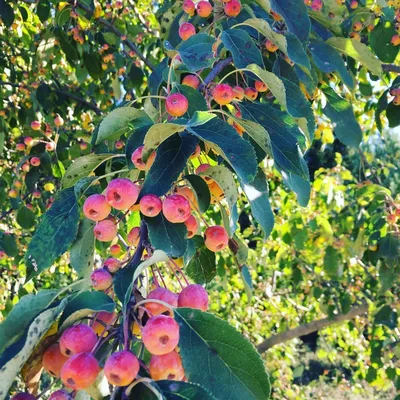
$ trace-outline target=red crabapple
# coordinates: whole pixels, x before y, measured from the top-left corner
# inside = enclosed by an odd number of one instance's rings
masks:
[[[19,393],[15,395],[10,399],[13,400],[36,400],[36,397],[31,394],[27,393]]]
[[[132,205],[136,203],[140,192],[140,187],[127,178],[119,178],[112,180],[108,185],[105,194],[106,199],[109,204],[114,208],[118,210],[125,210],[129,209]]]
[[[224,8],[225,14],[229,16],[230,17],[235,17],[240,14],[241,9],[241,5],[240,1],[236,0],[232,0],[225,4]]]
[[[158,215],[161,211],[162,209],[162,202],[159,197],[153,194],[150,194],[143,196],[139,203],[140,205],[140,212],[144,215],[148,217],[154,217]]]
[[[116,312],[110,312],[102,311],[97,314],[95,321],[93,323],[92,328],[97,335],[101,336],[106,328],[106,326],[111,324],[115,322],[118,316]]]
[[[67,387],[76,390],[86,389],[87,388],[94,384],[100,369],[98,362],[92,353],[85,352],[84,353],[80,353],[73,356],[67,361],[61,371],[61,382]]]
[[[197,309],[204,311],[208,311],[208,294],[206,290],[202,286],[198,284],[191,284],[182,290],[178,297],[178,307],[187,307]]]
[[[144,146],[140,146],[132,153],[131,160],[137,169],[142,170],[146,170],[146,163],[142,160]]]
[[[197,90],[200,85],[200,81],[199,78],[195,75],[188,75],[184,77],[181,84],[189,86]]]
[[[59,343],[55,343],[48,347],[44,353],[42,362],[43,368],[46,372],[55,377],[59,379],[61,369],[65,363],[68,359],[68,356],[62,354]]]
[[[166,197],[162,205],[162,210],[165,217],[169,222],[176,223],[182,223],[186,221],[190,216],[191,210],[189,201],[184,197],[180,195],[171,195]]]
[[[65,330],[62,334],[60,338],[60,349],[62,353],[66,356],[70,357],[70,356],[85,352],[90,352],[96,343],[97,339],[96,334],[90,326],[83,324],[79,324],[70,327]]]
[[[185,224],[188,232],[187,234],[187,238],[191,238],[196,235],[198,228],[198,223],[196,218],[192,215],[185,221]]]
[[[118,151],[119,150],[123,148],[124,146],[124,142],[120,140],[118,140],[117,142],[116,140],[115,147]]]
[[[135,227],[131,229],[127,236],[127,240],[128,244],[135,247],[138,245],[140,237],[140,229],[139,227]]]
[[[193,1],[191,0],[185,0],[182,6],[183,11],[191,16],[194,15],[195,11],[195,5]]]
[[[64,125],[64,121],[60,115],[58,114],[56,114],[56,116],[54,120],[54,122],[55,126],[59,127],[63,125]]]
[[[40,122],[35,120],[36,121],[32,121],[31,124],[31,128],[36,131],[41,129],[41,124]]]
[[[136,377],[139,371],[140,367],[139,361],[133,353],[129,351],[124,350],[112,354],[106,361],[104,367],[104,372],[106,377],[108,381],[111,385],[120,386],[126,386],[130,384]]]
[[[244,99],[244,90],[243,88],[239,86],[235,86],[233,89],[234,100],[235,99],[240,101]]]
[[[207,170],[210,166],[210,164],[200,164],[199,167],[197,167],[196,171],[195,171],[197,175],[199,175],[206,172]],[[205,181],[209,184],[209,183],[213,182],[213,179],[208,176],[202,176]]]
[[[178,303],[178,297],[175,293],[165,288],[159,287],[148,293],[147,300],[153,299],[162,301],[172,306],[173,307],[177,307]],[[158,315],[171,310],[171,309],[161,304],[157,303],[152,303],[150,302],[145,304],[145,308],[152,314],[152,316]]]
[[[166,100],[166,110],[168,114],[174,117],[179,117],[183,115],[187,112],[188,108],[188,99],[183,95],[179,93],[175,93],[168,96]]]
[[[112,241],[117,235],[118,229],[117,231],[117,227],[113,221],[109,220],[103,220],[98,222],[97,222],[94,228],[94,235],[99,241],[106,242]]]
[[[16,150],[20,151],[24,151],[26,147],[24,143],[19,143],[17,144],[16,145]]]
[[[278,46],[273,42],[271,40],[267,40],[265,44],[266,49],[270,52],[272,52],[272,53],[277,51],[278,50]]]
[[[205,242],[205,246],[210,250],[214,252],[221,251],[227,247],[229,241],[229,237],[224,227],[220,226],[213,226],[206,229],[204,234]]]
[[[104,291],[108,289],[112,284],[113,280],[112,276],[108,271],[107,269],[103,268],[99,268],[92,272],[90,278],[94,289],[100,291]]]
[[[40,158],[35,156],[36,157],[32,157],[30,160],[30,163],[31,165],[37,167],[35,166],[40,166],[41,163]]]
[[[176,195],[177,194],[178,194],[186,198],[189,202],[191,206],[192,207],[196,209],[197,207],[198,209],[198,204],[196,196],[193,191],[192,189],[187,186],[177,186],[174,191]]]
[[[46,150],[50,152],[50,151],[54,151],[55,149],[55,143],[53,142],[47,142],[45,146]]]
[[[196,34],[196,30],[193,24],[192,24],[188,22],[184,22],[179,28],[179,29],[178,33],[181,39],[185,41],[186,40],[190,38],[192,36]]]
[[[28,146],[30,146],[32,144],[33,140],[33,138],[29,136],[28,136],[24,138],[24,143]]]
[[[255,89],[259,92],[266,92],[268,89],[268,87],[264,82],[260,81],[256,81],[255,84]]]
[[[115,244],[109,247],[111,248],[109,250],[110,254],[116,256],[120,254],[122,250],[121,246],[119,244]]]
[[[71,394],[64,390],[60,389],[55,392],[53,392],[50,396],[48,400],[73,400],[74,398]]]
[[[208,18],[211,14],[213,10],[213,8],[211,4],[207,1],[201,0],[203,1],[198,2],[196,6],[197,13],[200,17],[204,18]]]
[[[166,379],[171,380],[181,381],[184,377],[185,372],[183,368],[182,361],[180,355],[175,351],[173,351],[164,355],[153,355],[150,360],[149,367],[150,376],[154,380],[162,380]]]
[[[179,324],[171,317],[163,315],[159,315],[149,319],[142,331],[142,341],[148,351],[152,354],[157,355],[161,355],[169,353],[175,349],[179,342]]]
[[[0,251],[0,260],[2,260],[8,257],[7,256],[7,255],[5,251],[1,250]]]
[[[356,9],[358,6],[358,2],[356,0],[352,0],[350,3],[350,8],[352,9]]]
[[[212,93],[213,99],[220,105],[224,105],[228,104],[233,100],[234,96],[234,94],[232,89],[230,85],[226,84],[217,84],[214,89]]]
[[[116,273],[121,267],[121,262],[117,259],[112,257],[105,259],[103,266],[111,273]]]
[[[249,87],[245,89],[245,95],[249,100],[253,100],[253,101],[257,99],[258,93],[256,89]]]
[[[100,194],[93,194],[88,197],[85,201],[83,208],[83,212],[85,216],[89,219],[97,222],[103,220],[108,217],[111,211],[111,207],[104,196]]]

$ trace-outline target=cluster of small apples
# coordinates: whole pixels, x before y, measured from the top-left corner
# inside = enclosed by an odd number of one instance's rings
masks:
[[[83,208],[84,215],[89,219],[95,221],[94,234],[98,241],[109,242],[114,240],[118,233],[118,227],[114,217],[110,216],[112,208],[120,211],[139,210],[143,216],[150,217],[155,217],[162,213],[167,221],[174,223],[183,223],[187,226],[188,238],[193,237],[197,232],[199,227],[197,219],[192,213],[192,206],[188,198],[180,194],[171,194],[164,197],[163,199],[153,194],[146,194],[138,201],[141,188],[139,184],[133,182],[127,178],[118,178],[109,182],[104,194],[94,194],[88,197],[85,202]],[[211,226],[206,229],[204,233],[205,243],[206,247],[215,252],[225,249],[228,245],[229,237],[224,227],[220,226]],[[128,242],[134,244],[136,241],[137,230],[131,230],[128,234]],[[139,148],[133,154],[136,164],[141,160],[137,153],[143,150]]]
[[[94,384],[98,375],[102,369],[109,384],[121,387],[125,387],[131,384],[138,376],[141,366],[145,369],[153,380],[161,380],[165,379],[181,381],[186,379],[184,370],[179,352],[179,325],[171,315],[172,310],[177,307],[186,307],[208,311],[208,294],[202,286],[195,284],[189,284],[178,295],[165,288],[159,287],[151,291],[147,297],[145,308],[148,318],[133,321],[129,331],[140,340],[151,355],[150,361],[147,366],[128,348],[110,354],[104,362],[100,364],[96,356],[101,343],[118,339],[114,333],[124,327],[117,322],[123,318],[115,312],[101,312],[94,314],[91,325],[79,323],[64,330],[60,337],[58,342],[51,345],[45,350],[42,360],[43,369],[56,379],[60,379],[65,388],[56,391],[50,395],[49,400],[73,400],[73,391],[89,388]],[[26,393],[18,393],[11,400],[32,400],[36,397]]]
[[[200,1],[196,4],[191,0],[185,0],[182,6],[183,11],[191,17],[197,13],[197,15],[203,18],[208,18],[213,12],[213,7],[210,2],[204,0]],[[229,17],[235,17],[240,14],[241,8],[241,2],[238,0],[223,0],[224,6],[224,10],[225,14]],[[196,28],[192,23],[188,22],[183,22],[180,26],[178,31],[179,35],[182,40],[186,40],[196,34]]]
[[[389,225],[396,225],[400,217],[400,207],[399,205],[395,205],[394,211],[393,211],[387,215],[387,221]]]
[[[392,88],[390,91],[390,95],[394,97],[393,101],[392,101],[394,105],[398,106],[399,104],[400,106],[400,87],[398,88]]]
[[[304,0],[304,2],[307,6],[311,7],[312,10],[317,12],[322,10],[323,6],[323,1],[321,0]]]

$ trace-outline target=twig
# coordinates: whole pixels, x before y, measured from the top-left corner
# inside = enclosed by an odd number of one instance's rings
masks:
[[[274,346],[310,333],[317,331],[334,324],[344,321],[352,319],[359,315],[364,314],[368,312],[368,304],[364,304],[359,306],[353,306],[348,313],[335,315],[333,318],[326,318],[318,320],[311,322],[272,336],[264,341],[259,345],[257,346],[257,350],[261,353],[263,353],[269,349]]]
[[[65,91],[59,90],[55,90],[55,92],[59,94],[70,98],[77,101],[78,102],[93,110],[97,115],[101,115],[102,113],[102,111],[98,108],[96,104],[93,104],[80,97],[76,95]]]
[[[204,84],[200,85],[199,90],[201,90],[215,79],[216,76],[226,67],[232,62],[232,57],[227,57],[227,58],[217,63],[213,68],[208,75],[204,80]]]
[[[390,64],[382,64],[382,68],[384,72],[395,72],[400,74],[400,65]]]

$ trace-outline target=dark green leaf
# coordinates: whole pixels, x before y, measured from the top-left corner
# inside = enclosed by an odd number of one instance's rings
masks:
[[[37,5],[37,14],[41,22],[43,23],[49,18],[50,14],[50,3],[46,0],[40,0],[38,4]]]
[[[33,227],[35,225],[35,221],[36,217],[34,212],[28,208],[27,207],[23,207],[18,210],[16,217],[16,220],[19,225],[23,228],[25,229],[29,229]]]
[[[269,194],[269,189],[267,179],[264,173],[260,168],[254,180],[250,183],[241,185],[249,201],[254,218],[259,222],[264,232],[265,237],[268,237],[272,231],[274,224],[274,216],[272,212],[268,194]]]
[[[153,194],[161,196],[168,192],[173,184],[175,182],[186,166],[187,161],[196,148],[197,140],[192,136],[186,135],[181,137],[179,134],[175,134],[166,140],[157,148],[156,157],[154,162],[147,174],[140,195]]]
[[[127,79],[125,80],[124,78],[124,83],[125,87],[129,87],[130,88],[132,87],[137,88],[141,86],[143,82],[144,76],[145,76],[142,68],[137,67],[136,65],[132,64],[127,75]]]
[[[104,311],[109,312],[113,312],[115,309],[115,304],[111,297],[100,291],[85,291],[80,293],[69,302],[60,318],[59,323],[58,323],[61,330],[62,330],[82,318],[86,317],[94,312]]]
[[[242,400],[265,400],[269,398],[270,392],[270,382],[263,363],[255,348],[232,327],[226,322],[211,314],[187,308],[177,308],[174,312],[174,316],[180,327],[180,339],[179,346],[185,372],[188,380],[202,385],[219,399]]]
[[[61,31],[57,31],[59,32],[57,36],[59,40],[60,46],[62,50],[65,54],[69,63],[73,65],[74,65],[75,62],[79,60],[79,54],[76,48],[76,44],[72,42],[70,38],[65,34]]]
[[[379,248],[378,252],[379,256],[383,258],[389,266],[394,267],[400,264],[400,237],[390,233],[380,240],[379,244]]]
[[[60,191],[52,206],[43,217],[32,238],[25,256],[25,260],[27,271],[27,279],[31,279],[38,274],[52,265],[55,259],[64,253],[75,239],[78,231],[79,213],[77,202],[73,188]]]
[[[395,46],[391,44],[392,37],[397,34],[394,23],[385,19],[381,19],[380,21],[374,28],[370,34],[370,38],[369,45],[380,60],[386,63],[391,63],[395,61],[399,50],[399,46]]]
[[[385,325],[391,329],[393,329],[397,327],[397,314],[396,310],[392,307],[388,305],[384,305],[375,315],[374,320],[375,318],[375,324],[380,325]]]
[[[122,303],[125,301],[125,297],[128,291],[131,286],[134,273],[136,269],[139,264],[135,265],[130,265],[127,267],[123,268],[116,273],[113,278],[114,290],[117,297]]]
[[[362,131],[354,115],[353,109],[350,103],[338,95],[336,93],[333,89],[326,85],[323,85],[322,89],[326,97],[327,101],[325,108],[323,110],[324,114],[329,118],[334,125],[334,132],[340,141],[346,145],[357,148],[361,142],[362,138]]]
[[[94,53],[88,53],[84,52],[83,55],[83,61],[86,68],[88,72],[93,79],[99,79],[103,76],[104,72],[102,68],[101,61],[101,59],[99,55]]]
[[[257,168],[256,158],[254,149],[250,143],[238,135],[234,128],[218,117],[214,117],[206,123],[200,126],[189,127],[186,129],[201,139],[214,144],[220,149],[221,149],[227,160],[231,165],[243,183],[249,183],[254,179]]]
[[[290,60],[302,67],[308,70],[311,68],[309,59],[307,54],[302,44],[298,38],[293,34],[288,31],[285,35],[287,43],[287,50],[288,56]]]
[[[323,267],[329,277],[333,278],[337,276],[339,271],[339,258],[337,250],[331,246],[328,246],[326,249],[324,258],[324,262]]]
[[[247,296],[249,302],[252,298],[253,292],[253,284],[251,276],[249,269],[246,265],[243,265],[240,270],[244,285]]]
[[[218,400],[208,392],[204,387],[194,383],[189,382],[185,382],[164,380],[161,380],[154,383],[162,394],[165,400]]]
[[[18,254],[18,247],[14,236],[10,234],[2,233],[4,232],[0,231],[0,248],[4,251],[5,251],[8,256],[13,257],[17,256]]]
[[[264,67],[262,56],[260,51],[249,34],[245,31],[241,29],[227,29],[222,32],[221,39],[226,49],[230,51],[232,55],[236,68],[244,68],[251,64],[255,64],[260,67]]]
[[[212,281],[216,275],[216,260],[215,253],[212,252],[205,247],[203,238],[200,236],[195,236],[191,239],[195,245],[196,250],[191,260],[188,264],[185,269],[187,274],[195,283],[202,284],[208,283]]]
[[[165,219],[164,215],[160,214],[156,217],[150,218],[146,217],[145,219],[148,227],[150,242],[155,249],[163,250],[168,256],[175,258],[182,257],[185,253],[187,246],[187,230],[184,224],[171,223]]]
[[[53,103],[51,99],[51,90],[50,88],[47,84],[43,83],[41,84],[40,84],[36,91],[36,97],[38,101],[43,108],[46,112],[53,106]]]
[[[213,55],[212,45],[216,42],[214,37],[204,33],[200,33],[192,36],[181,44],[178,48],[179,53],[182,60],[188,69],[192,72],[196,72],[203,68],[207,68],[211,67],[215,59]]]
[[[150,95],[154,96],[159,95],[160,88],[164,81],[163,78],[163,72],[168,66],[169,57],[165,57],[156,67],[154,71],[150,74],[148,81],[148,85],[150,93]],[[160,100],[156,99],[151,99],[152,103],[155,108],[158,109],[158,104]]]
[[[5,26],[8,28],[13,24],[15,14],[13,9],[8,3],[6,0],[0,0],[0,16]]]
[[[292,33],[302,42],[307,42],[310,32],[311,27],[311,23],[308,15],[308,11],[306,5],[304,4],[304,0],[271,0],[270,2],[271,8],[273,11],[281,15],[284,19],[286,23],[288,30]]]
[[[400,125],[400,107],[395,105],[392,101],[388,106],[386,110],[386,116],[388,120],[390,128],[394,128]]]
[[[309,179],[305,179],[293,173],[281,171],[282,177],[284,182],[292,191],[296,193],[298,202],[301,206],[306,207],[309,201],[311,192],[311,185]],[[301,163],[303,164],[303,168],[308,168],[306,162],[302,158]]]
[[[208,209],[210,205],[211,198],[209,188],[207,184],[203,178],[197,175],[187,175],[183,177],[188,181],[194,192],[197,198],[199,209],[201,213],[205,213]]]

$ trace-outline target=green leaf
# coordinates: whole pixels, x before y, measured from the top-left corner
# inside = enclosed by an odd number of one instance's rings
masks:
[[[68,298],[65,298],[62,302],[57,305],[45,310],[37,315],[26,330],[23,335],[18,341],[8,348],[1,354],[0,361],[0,398],[5,397],[19,372],[39,342],[43,338],[67,303]]]
[[[93,230],[95,223],[85,218],[80,224],[78,231],[77,237],[71,247],[70,252],[70,264],[78,274],[79,277],[88,277],[93,270],[94,260],[95,239]]]
[[[197,140],[192,136],[186,135],[181,137],[179,134],[175,134],[163,142],[157,149],[155,161],[146,175],[140,195],[141,197],[147,194],[154,194],[158,196],[162,196],[170,190],[172,186],[186,166],[187,161],[196,148]]]
[[[18,254],[18,247],[15,238],[12,234],[7,234],[0,231],[0,248],[4,251],[5,251],[8,256],[13,257],[17,256]]]
[[[177,85],[170,93],[180,93],[184,95],[188,99],[189,105],[188,111],[183,116],[183,118],[190,118],[194,116],[197,111],[207,111],[208,109],[206,101],[204,97],[200,92],[193,88],[187,85]]]
[[[15,14],[13,8],[5,1],[7,0],[0,0],[0,16],[4,24],[7,28],[10,28],[14,21],[14,18]]]
[[[203,178],[197,175],[187,175],[183,177],[189,184],[193,190],[195,194],[200,212],[205,213],[208,209],[210,205],[211,197],[208,185]]]
[[[180,338],[179,347],[186,376],[190,382],[201,384],[219,399],[242,400],[264,400],[270,397],[270,383],[263,362],[253,345],[244,338],[231,326],[226,322],[211,314],[196,310],[185,308],[176,308],[174,312],[174,316],[180,327]]]
[[[51,99],[51,90],[50,86],[44,83],[40,84],[36,91],[36,97],[38,101],[43,108],[46,112],[52,108],[53,104],[52,100]]]
[[[16,217],[16,221],[21,227],[25,229],[29,229],[33,227],[35,224],[36,217],[35,213],[31,210],[24,206],[18,210]]]
[[[393,100],[388,106],[386,110],[386,116],[388,120],[390,128],[394,128],[400,125],[400,107],[395,105],[394,106]]]
[[[111,297],[100,291],[85,291],[80,293],[71,300],[65,308],[60,318],[58,326],[59,326],[59,331],[62,331],[77,321],[90,315],[95,312],[105,311],[109,313],[115,311],[115,304]]]
[[[268,237],[272,231],[274,224],[274,217],[269,200],[269,188],[267,179],[262,169],[258,169],[258,172],[253,182],[246,184],[242,184],[242,187],[250,203],[252,214],[254,217],[260,224],[264,232],[265,237]]]
[[[79,180],[88,176],[100,165],[104,162],[113,158],[117,156],[113,154],[90,154],[85,156],[80,157],[74,161],[66,171],[64,176],[61,182],[63,188],[68,188],[74,186]]]
[[[163,76],[163,72],[167,67],[168,69],[168,64],[169,58],[165,57],[156,67],[155,69],[150,75],[148,79],[148,85],[150,93],[150,95],[154,96],[159,95],[160,88],[164,81]],[[154,99],[151,99],[153,106],[157,108],[158,110],[158,105],[161,100],[153,98]]]
[[[150,154],[152,150],[156,150],[158,146],[175,133],[179,133],[185,130],[185,126],[180,124],[168,123],[160,123],[151,126],[149,130],[148,130],[144,139],[144,154]]]
[[[353,58],[358,61],[371,71],[375,75],[382,76],[382,63],[374,55],[368,48],[366,45],[355,39],[346,38],[338,37],[332,37],[325,42],[340,52],[349,56]]]
[[[182,42],[178,49],[181,58],[183,62],[186,66],[191,72],[196,72],[203,68],[207,68],[211,67],[215,59],[213,55],[212,45],[216,42],[214,37],[204,33],[199,33]]]
[[[172,223],[166,220],[161,212],[158,216],[150,218],[145,216],[145,220],[148,227],[150,242],[155,249],[163,250],[167,255],[173,258],[178,258],[183,256],[187,247],[187,230],[185,225],[183,224]]]
[[[391,41],[392,37],[397,34],[395,26],[392,22],[385,19],[381,19],[380,21],[374,28],[370,34],[370,39],[369,44],[372,49],[381,61],[387,63],[391,63],[395,61],[399,51],[399,46],[392,46]]]
[[[327,101],[325,108],[323,110],[324,114],[329,118],[334,125],[334,132],[340,141],[346,145],[357,148],[360,144],[362,139],[362,131],[355,117],[351,104],[341,97],[331,88],[325,84],[321,88],[326,97]]]
[[[280,51],[281,51],[287,56],[296,64],[303,67],[308,70],[311,68],[309,59],[306,52],[301,43],[296,36],[289,33],[286,36],[279,33],[275,32],[267,21],[263,19],[259,18],[251,18],[235,26],[243,26],[241,25],[249,26],[255,29],[278,46]]]
[[[136,129],[142,126],[152,125],[152,122],[150,118],[145,112],[132,107],[121,107],[113,110],[104,118],[100,124],[96,141],[96,145],[105,140],[115,140],[119,138],[130,130],[129,124],[132,124],[135,129]]]
[[[253,284],[249,268],[245,265],[244,264],[240,270],[242,279],[244,284],[245,290],[246,293],[248,298],[248,302],[250,302],[252,298],[253,292]]]
[[[50,3],[46,0],[40,0],[38,4],[37,5],[37,9],[36,11],[39,18],[42,23],[43,23],[49,18],[50,14]]]
[[[302,162],[302,155],[298,143],[298,130],[295,124],[288,120],[288,115],[269,104],[251,103],[239,105],[244,119],[255,121],[265,128],[269,134],[271,142],[271,147],[273,152],[274,160],[278,167],[284,171],[293,173],[309,181],[308,168]]]
[[[339,258],[337,250],[331,246],[328,246],[326,249],[324,258],[324,262],[323,266],[324,270],[328,275],[329,277],[334,278],[338,276],[339,272]]]
[[[214,396],[209,393],[203,386],[190,382],[185,382],[165,380],[161,380],[154,383],[162,394],[165,400],[217,400]]]
[[[214,144],[221,150],[226,159],[232,166],[239,178],[245,183],[251,182],[254,178],[257,168],[256,158],[254,149],[250,143],[237,134],[236,130],[224,121],[217,117],[215,117],[203,125],[192,127],[188,127],[187,130],[201,139]]]
[[[280,171],[284,182],[292,191],[296,193],[298,202],[301,206],[306,207],[309,201],[311,192],[311,185],[309,179],[305,179],[295,174],[290,172]],[[306,169],[308,168],[306,162],[302,158],[301,163],[303,164],[303,168]]]
[[[38,274],[52,265],[55,259],[64,253],[75,239],[78,231],[79,215],[78,206],[73,187],[60,191],[51,208],[44,215],[33,236],[25,256],[25,260],[27,271],[27,280],[31,279]]]
[[[310,33],[311,27],[311,23],[308,15],[308,11],[306,5],[304,4],[304,0],[270,0],[271,5],[271,9],[275,12],[281,15],[285,21],[289,32],[293,33],[301,42],[307,42]]]
[[[328,73],[337,71],[340,75],[341,78],[346,85],[354,90],[354,82],[352,77],[348,71],[342,57],[339,55],[335,49],[324,42],[317,40],[310,40],[309,48],[312,55],[313,60],[317,67],[323,72]]]
[[[83,61],[86,68],[90,76],[94,79],[99,79],[103,77],[104,73],[103,69],[102,68],[102,63],[100,55],[96,53],[88,53],[84,52],[83,55]]]
[[[78,61],[80,58],[79,54],[76,48],[76,44],[61,30],[57,30],[57,37],[59,41],[61,49],[65,54],[68,61],[71,65],[74,65],[76,61]]]
[[[216,257],[214,252],[212,252],[205,247],[203,238],[200,236],[194,236],[192,240],[195,246],[196,251],[192,258],[188,264],[185,268],[187,275],[196,283],[200,284],[204,284],[208,283],[212,281],[216,275]]]
[[[392,233],[390,233],[380,240],[378,253],[380,257],[382,257],[389,266],[393,268],[400,264],[400,238]]]
[[[56,15],[55,20],[57,25],[62,26],[66,24],[70,19],[70,17],[71,7],[67,6],[66,6],[60,11],[56,11]]]
[[[10,312],[5,321],[0,326],[0,355],[9,346],[20,338],[25,329],[34,317],[36,315],[46,309],[54,299],[58,292],[58,290],[42,290],[35,295],[30,294],[23,296]]]
[[[396,309],[388,305],[383,305],[385,306],[381,307],[374,317],[375,324],[380,325],[384,325],[391,329],[393,329],[397,327],[398,326],[397,321],[397,314]]]
[[[227,29],[222,32],[221,39],[226,49],[230,51],[232,55],[236,68],[244,68],[250,64],[255,64],[262,68],[264,67],[263,59],[260,51],[249,34],[245,31],[240,29]]]

